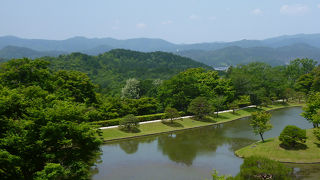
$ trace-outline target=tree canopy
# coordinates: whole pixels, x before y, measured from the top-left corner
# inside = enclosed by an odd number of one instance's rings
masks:
[[[54,73],[48,69],[49,63],[42,60],[16,59],[0,65],[0,130],[0,176],[6,179],[64,179],[65,177],[73,179],[88,179],[90,174],[89,169],[93,164],[92,160],[100,151],[101,140],[97,136],[97,130],[87,123],[91,104],[96,102],[96,94],[93,85],[88,77],[83,73],[71,71],[59,71]]]

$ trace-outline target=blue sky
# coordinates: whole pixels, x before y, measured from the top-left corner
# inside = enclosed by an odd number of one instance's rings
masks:
[[[136,37],[159,38],[173,42],[178,43],[212,42],[215,41],[230,41],[244,39],[260,39],[287,34],[310,33],[320,33],[320,0],[0,0],[0,36],[11,35],[27,38],[60,39],[64,39],[76,36],[95,37],[111,37],[119,39],[138,38]]]

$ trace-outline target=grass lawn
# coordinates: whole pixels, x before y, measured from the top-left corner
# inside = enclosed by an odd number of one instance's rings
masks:
[[[307,138],[306,144],[307,148],[306,149],[294,150],[286,150],[279,146],[280,142],[278,138],[279,137],[266,140],[266,143],[258,142],[243,148],[235,152],[236,155],[240,157],[244,157],[244,158],[249,156],[256,155],[267,157],[271,159],[276,160],[282,162],[308,163],[311,163],[320,162],[320,143],[312,133],[313,129],[309,129],[307,130],[307,134],[308,140]]]
[[[238,110],[234,115],[232,112],[224,113],[219,113],[219,118],[209,117],[207,121],[199,121],[192,119],[175,120],[173,124],[169,123],[156,122],[154,123],[141,124],[139,128],[140,131],[136,133],[132,133],[124,132],[116,128],[106,129],[102,130],[102,136],[105,141],[113,140],[122,138],[126,138],[145,135],[161,133],[172,131],[185,129],[204,126],[231,121],[234,120],[251,115],[251,112],[256,111],[256,108],[246,108],[248,109]],[[268,108],[264,107],[260,109],[266,110],[270,110],[294,106],[299,106],[299,104],[291,104],[283,105],[280,104],[276,105],[270,105]]]

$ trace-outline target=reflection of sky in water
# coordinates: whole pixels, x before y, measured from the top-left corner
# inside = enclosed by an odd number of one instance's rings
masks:
[[[254,135],[247,119],[227,123],[223,125],[190,130],[179,132],[129,140],[102,146],[103,154],[101,157],[103,162],[98,165],[99,173],[93,177],[94,180],[103,179],[111,179],[115,180],[130,179],[134,180],[165,179],[200,179],[211,178],[210,173],[213,168],[217,169],[220,173],[236,175],[239,171],[240,166],[242,163],[242,159],[235,156],[234,151],[242,147],[251,144],[260,138]],[[296,125],[303,128],[312,128],[308,122],[298,115],[301,113],[301,108],[291,108],[289,109],[274,111],[271,121],[274,127],[272,131],[265,134],[266,138],[278,136],[283,128],[289,124]]]

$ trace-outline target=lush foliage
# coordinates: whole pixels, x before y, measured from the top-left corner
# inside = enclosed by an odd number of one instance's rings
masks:
[[[306,106],[303,108],[304,112],[303,111],[302,116],[306,118],[309,122],[313,123],[314,128],[315,127],[319,127],[320,121],[319,117],[320,105],[320,92],[316,92],[318,93],[311,93],[309,96]]]
[[[128,115],[127,115],[120,120],[119,124],[119,128],[122,130],[131,132],[132,131],[136,131],[139,126],[139,122],[137,118],[134,115],[130,114]]]
[[[179,110],[174,109],[176,108],[166,107],[164,114],[165,112],[165,118],[169,118],[172,124],[174,122],[172,121],[176,118],[180,117],[180,115],[178,111]]]
[[[170,53],[160,52],[145,53],[141,52],[120,49],[116,49],[96,56],[91,56],[79,53],[73,53],[69,55],[60,55],[58,58],[50,57],[41,58],[51,62],[51,68],[54,70],[59,70],[63,69],[68,70],[75,70],[87,73],[94,83],[99,85],[99,91],[104,94],[113,95],[120,95],[121,89],[125,84],[127,79],[134,78],[138,79],[139,81],[148,80],[162,79],[162,80],[171,78],[172,76],[189,68],[202,67],[207,69],[211,69],[210,67],[203,64],[184,57],[178,56]]]
[[[296,98],[300,100],[303,95],[299,92],[308,93],[313,85],[315,88],[317,83],[317,78],[320,73],[316,73],[317,69],[313,70],[315,67],[316,62],[310,59],[297,59],[292,61],[286,66],[279,66],[273,67],[264,63],[252,63],[245,65],[238,65],[238,66],[229,68],[227,76],[232,80],[234,87],[236,91],[236,96],[243,95],[249,95],[250,97],[251,103],[258,105],[267,105],[271,103],[275,100],[282,99],[292,99]]]
[[[317,128],[313,130],[313,133],[316,138],[320,141],[320,129],[318,128]]]
[[[48,68],[48,62],[40,60],[18,59],[0,65],[0,172],[0,176],[4,179],[88,179],[90,174],[89,169],[93,164],[92,160],[100,151],[99,145],[102,143],[97,137],[97,130],[90,126],[87,122],[89,119],[88,115],[93,107],[92,106],[96,101],[96,94],[94,90],[94,86],[86,75],[78,72],[70,71],[60,71],[53,73]]]
[[[169,80],[164,82],[159,91],[159,98],[164,107],[170,106],[182,111],[186,111],[191,101],[197,97],[206,97],[209,99],[213,98],[217,96],[222,95],[226,97],[227,101],[231,101],[234,97],[234,91],[230,80],[224,79],[219,78],[217,71],[207,71],[201,68],[195,68],[193,69],[189,69],[173,77]]]
[[[289,125],[284,128],[279,137],[279,139],[284,147],[291,148],[295,148],[297,145],[305,143],[307,138],[306,135],[306,130],[298,128],[298,127],[291,125]]]
[[[212,110],[210,105],[206,98],[202,97],[198,97],[191,101],[191,102],[189,106],[188,111],[189,112],[195,115],[196,118],[200,120],[203,120],[205,116],[209,114]]]
[[[238,176],[240,180],[255,180],[270,179],[283,180],[287,180],[292,179],[288,176],[292,173],[292,169],[289,168],[282,164],[278,162],[267,158],[256,156],[252,156],[247,158],[246,157],[240,168],[240,172]]]
[[[258,111],[260,112],[253,112],[252,115],[250,125],[252,126],[253,130],[256,135],[259,134],[263,142],[264,142],[263,134],[267,131],[271,130],[272,126],[272,124],[270,122],[271,114],[267,112],[263,111]]]

